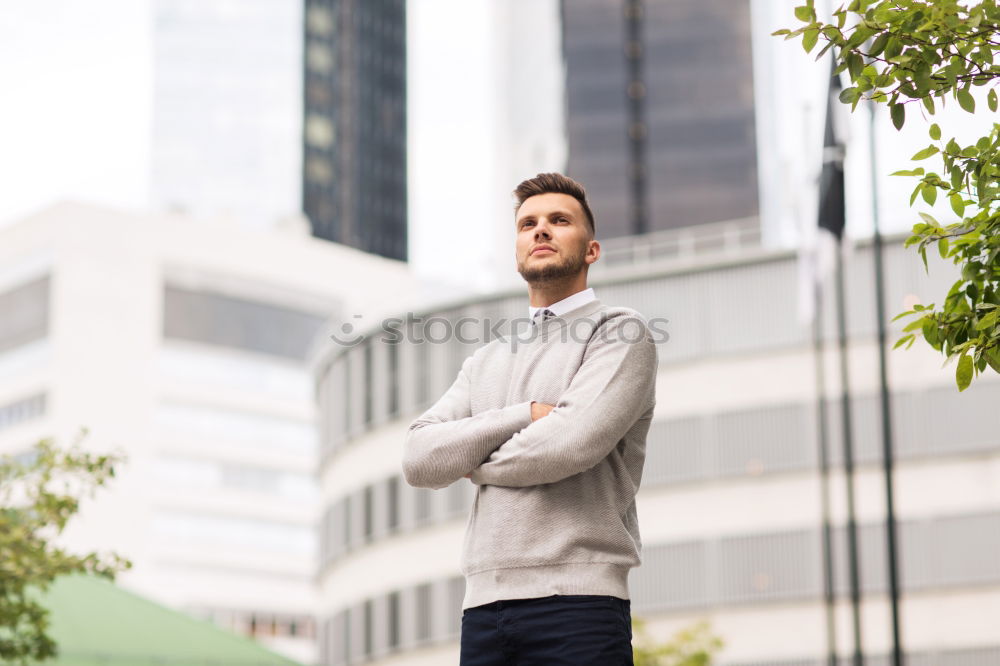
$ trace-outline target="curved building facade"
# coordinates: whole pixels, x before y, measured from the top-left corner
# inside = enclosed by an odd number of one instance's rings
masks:
[[[792,253],[758,250],[672,267],[620,268],[593,273],[591,283],[602,302],[635,308],[649,319],[665,320],[670,339],[660,343],[656,417],[648,437],[644,476],[637,504],[643,542],[643,562],[630,576],[633,616],[645,619],[650,636],[660,641],[703,618],[725,642],[718,664],[821,666],[826,650],[818,438],[821,403],[835,471],[843,460],[835,328],[830,303],[823,308],[826,351],[817,365],[811,331],[796,321],[797,265]],[[464,479],[442,490],[412,489],[401,477],[401,462],[407,425],[449,388],[465,358],[488,339],[492,322],[526,316],[526,299],[521,291],[387,320],[359,343],[339,347],[316,361],[316,384],[322,430],[319,640],[322,664],[456,664],[464,583],[459,567],[462,539],[476,487]],[[985,375],[960,395],[938,353],[916,346],[890,355],[904,641],[912,664],[992,664],[1000,660],[1000,641],[991,622],[1000,609],[1000,428],[991,406],[1000,401],[1000,380]],[[867,655],[880,658],[890,652],[877,360],[870,246],[860,246],[847,268],[850,385],[861,562],[863,641]],[[928,277],[917,254],[892,241],[886,251],[888,305],[891,316],[913,302],[932,302],[946,292],[954,276],[952,266],[934,265]],[[842,658],[850,654],[844,477],[836,470],[830,479],[834,548],[836,638]],[[826,400],[817,400],[817,367],[823,367]],[[903,323],[890,330],[890,346]]]

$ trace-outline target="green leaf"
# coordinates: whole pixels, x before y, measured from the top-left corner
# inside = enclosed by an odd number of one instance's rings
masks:
[[[934,140],[940,140],[941,136],[941,130],[938,124],[935,123],[930,126],[929,133],[930,137]]]
[[[882,53],[886,46],[890,37],[890,32],[883,32],[873,41],[871,46],[868,51],[870,56],[876,56]]]
[[[964,179],[964,174],[960,166],[955,166],[950,169],[950,182],[953,189],[959,189]]]
[[[914,334],[910,334],[901,337],[898,339],[893,348],[894,349],[898,348],[904,344],[912,340],[915,336]]]
[[[995,89],[991,89],[987,96],[987,101],[989,108],[992,112],[996,112],[998,108],[998,97]]]
[[[960,193],[952,193],[949,197],[949,201],[953,210],[958,217],[963,217],[966,203]]]
[[[802,43],[804,49],[807,53],[811,51],[818,41],[819,30],[814,28],[812,29],[807,29],[803,34],[803,39]]]
[[[855,87],[850,87],[841,91],[838,97],[839,101],[846,104],[854,102],[857,97],[859,93],[858,89]]]
[[[935,113],[935,109],[933,99],[929,94],[927,96],[923,97],[922,101],[929,114],[933,115]]]
[[[966,88],[956,90],[957,99],[961,108],[970,113],[975,113],[975,101],[970,92]]]
[[[921,166],[917,168],[912,170],[901,170],[891,173],[890,176],[915,176],[924,174],[924,170]]]
[[[795,17],[801,21],[806,22],[812,22],[813,18],[813,12],[810,7],[806,6],[799,6],[794,8],[794,13]]]
[[[976,326],[976,330],[984,330],[994,328],[997,324],[998,316],[1000,316],[1000,310],[995,309],[983,317],[982,317]]]
[[[926,341],[937,349],[938,343],[939,345],[937,324],[933,318],[929,316],[925,316],[920,320],[922,324],[922,333]]]
[[[921,189],[921,196],[927,204],[933,206],[936,200],[937,194],[937,187],[929,184],[924,184]]]
[[[890,104],[890,114],[892,122],[895,128],[899,130],[903,127],[905,120],[905,107],[901,104]]]
[[[938,242],[938,248],[941,258],[946,258],[948,254],[948,248],[949,244],[947,238],[941,238]]]
[[[994,348],[986,350],[985,355],[989,364],[996,372],[1000,373],[1000,348],[994,347]]]
[[[847,55],[846,57],[848,65],[848,70],[852,80],[857,80],[861,73],[864,67],[864,60],[859,54],[852,52]]]
[[[922,160],[934,155],[940,151],[935,145],[931,145],[926,148],[919,151],[911,157],[911,160],[916,161]]]
[[[973,369],[972,359],[968,354],[964,353],[959,358],[958,366],[956,372],[956,379],[959,391],[964,391],[971,384]]]
[[[772,36],[788,35],[791,31],[788,29],[779,29],[770,34]]]

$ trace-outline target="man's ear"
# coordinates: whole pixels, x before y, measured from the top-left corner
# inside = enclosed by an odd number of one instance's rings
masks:
[[[596,262],[599,259],[601,251],[600,243],[596,240],[589,240],[587,250],[585,257],[585,261],[589,264]]]

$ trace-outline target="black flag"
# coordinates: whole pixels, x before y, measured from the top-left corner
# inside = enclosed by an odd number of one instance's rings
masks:
[[[818,225],[840,241],[845,227],[845,201],[844,160],[845,148],[843,137],[839,136],[837,124],[834,119],[835,110],[840,103],[839,98],[841,90],[839,74],[831,74],[827,101],[822,170],[820,178]],[[837,62],[834,58],[834,69]]]
[[[821,288],[831,276],[838,251],[850,252],[850,242],[845,236],[846,208],[844,162],[846,141],[844,134],[846,127],[842,105],[839,99],[841,88],[839,76],[831,73],[827,94],[823,152],[821,169],[818,181],[818,214],[815,222],[811,219],[803,223],[813,229],[804,229],[800,242],[799,257],[799,321],[801,325],[811,325],[816,315],[817,288]],[[836,69],[836,58],[831,66]]]

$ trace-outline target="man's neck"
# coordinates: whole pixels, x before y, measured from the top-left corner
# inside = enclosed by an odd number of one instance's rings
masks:
[[[564,282],[562,281],[557,282],[549,281],[542,283],[529,284],[528,289],[530,307],[547,307],[587,288],[586,274],[582,274]]]

